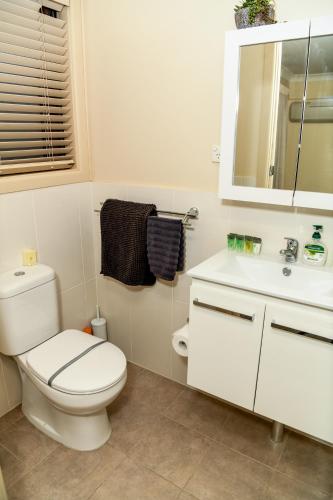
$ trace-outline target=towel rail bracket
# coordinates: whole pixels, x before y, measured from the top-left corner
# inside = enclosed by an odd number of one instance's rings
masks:
[[[184,227],[188,229],[193,230],[194,228],[189,220],[190,219],[198,219],[199,215],[199,209],[196,207],[192,207],[185,213],[173,211],[160,210],[156,210],[158,214],[169,215],[181,218],[183,223]],[[94,212],[96,213],[100,213],[101,209],[95,209]],[[101,207],[103,204],[103,202],[100,202]]]

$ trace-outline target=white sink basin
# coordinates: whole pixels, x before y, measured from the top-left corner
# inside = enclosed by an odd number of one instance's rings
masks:
[[[234,287],[301,303],[333,310],[333,269],[328,267],[320,268],[306,266],[298,263],[294,264],[287,264],[278,255],[276,259],[263,256],[255,257],[231,252],[226,249],[222,251],[188,271],[189,275],[194,278]],[[291,271],[290,276],[285,276],[282,271],[287,266]]]

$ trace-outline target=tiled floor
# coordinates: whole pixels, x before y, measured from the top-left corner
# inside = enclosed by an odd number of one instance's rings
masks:
[[[133,500],[196,500],[242,500],[253,499],[304,500],[333,499],[333,449],[289,432],[282,444],[275,445],[269,440],[270,425],[264,421],[185,388],[177,384],[130,364],[128,382],[122,394],[110,407],[113,431],[110,441],[99,450],[92,452],[78,452],[67,449],[51,440],[32,427],[17,409],[0,419],[0,461],[11,500]]]

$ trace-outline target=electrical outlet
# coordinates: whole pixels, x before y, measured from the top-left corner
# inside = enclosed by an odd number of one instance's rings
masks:
[[[214,145],[212,146],[211,157],[211,161],[215,163],[219,163],[220,161],[220,146],[216,145]]]

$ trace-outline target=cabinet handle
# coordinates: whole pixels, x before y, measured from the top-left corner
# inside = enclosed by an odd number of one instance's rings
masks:
[[[280,330],[300,336],[310,338],[319,341],[331,344],[333,344],[333,339],[328,338],[300,330],[296,329],[283,325],[278,324],[273,321],[272,323],[271,321],[271,328]]]
[[[230,310],[216,306],[199,301],[197,298],[193,300],[193,305],[218,312],[250,321],[254,321],[255,315],[255,314],[251,315],[247,315],[242,313]]]

